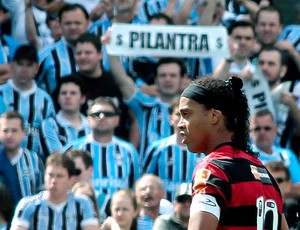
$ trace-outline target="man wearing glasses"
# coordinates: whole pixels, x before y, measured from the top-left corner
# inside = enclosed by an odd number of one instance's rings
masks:
[[[65,146],[65,149],[75,149],[86,150],[91,153],[93,161],[93,170],[92,183],[95,190],[108,194],[110,197],[116,190],[130,188],[140,176],[140,166],[138,158],[138,153],[131,143],[125,141],[115,136],[114,133],[115,128],[119,125],[120,116],[119,115],[119,109],[113,98],[107,97],[98,97],[93,101],[88,110],[88,119],[92,132],[92,133],[76,140]]]
[[[273,117],[272,113],[267,109],[262,109],[256,111],[252,117],[250,122],[251,132],[251,136],[253,143],[253,150],[259,152],[259,159],[265,164],[270,161],[278,161],[284,163],[288,169],[291,177],[292,185],[291,194],[296,197],[300,195],[300,165],[298,160],[294,152],[287,148],[283,148],[275,144],[275,140],[278,132],[278,129]]]

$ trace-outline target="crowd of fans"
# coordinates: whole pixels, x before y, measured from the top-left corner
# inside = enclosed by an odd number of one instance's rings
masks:
[[[268,0],[92,0],[87,1],[77,0],[2,0],[0,6],[1,33],[0,38],[0,229],[28,229],[32,227],[45,229],[52,225],[53,229],[61,229],[63,225],[74,230],[76,225],[84,229],[187,229],[191,199],[191,180],[194,168],[203,157],[202,153],[191,153],[182,143],[177,126],[180,116],[178,108],[179,96],[192,80],[208,75],[213,78],[228,79],[232,74],[240,77],[244,83],[244,91],[248,100],[251,118],[250,124],[253,149],[277,181],[285,203],[285,213],[290,229],[296,229],[300,192],[300,4],[289,6],[296,11],[295,24],[284,25],[276,4]],[[182,58],[142,56],[135,57],[111,56],[105,48],[110,42],[110,28],[114,23],[124,23],[145,26],[154,25],[177,26],[175,25],[225,27],[228,32],[229,57],[212,56],[192,58],[188,56]]]

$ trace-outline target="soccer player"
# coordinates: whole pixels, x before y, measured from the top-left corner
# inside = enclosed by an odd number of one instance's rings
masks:
[[[41,189],[44,170],[44,167],[37,153],[21,147],[22,141],[25,135],[25,129],[23,119],[19,113],[12,111],[4,112],[0,117],[0,141],[2,144],[0,147],[0,183],[3,182],[9,190],[15,203],[15,204],[23,197],[33,195],[37,193]]]
[[[181,96],[179,107],[181,118],[178,124],[183,141],[191,152],[199,153],[203,152],[207,156],[195,167],[193,178],[193,195],[188,230],[203,229],[208,230],[215,229],[289,229],[283,214],[283,201],[278,187],[274,179],[251,149],[249,138],[249,110],[246,98],[242,91],[243,84],[241,79],[237,77],[231,77],[227,81],[214,79],[210,77],[204,77],[194,81],[184,91]]]
[[[26,136],[23,140],[22,146],[30,150],[37,152],[42,158],[43,156],[40,144],[40,136],[39,134],[42,121],[47,118],[55,115],[55,111],[52,99],[47,93],[36,85],[34,78],[38,70],[38,57],[36,49],[29,45],[21,45],[16,51],[13,59],[12,68],[13,75],[11,79],[8,80],[6,84],[2,85],[0,89],[0,95],[2,94],[3,98],[8,110],[13,110],[18,112],[22,115],[25,124]]]
[[[86,89],[83,84],[80,78],[76,77],[69,76],[61,79],[55,91],[54,96],[57,100],[56,100],[60,109],[55,117],[50,117],[43,121],[42,126],[42,139],[41,137],[44,156],[47,156],[55,152],[60,152],[63,150],[63,146],[72,141],[88,134],[91,130],[86,116],[81,113],[80,112],[86,100]]]
[[[93,161],[93,172],[92,183],[95,190],[101,193],[104,192],[110,196],[119,189],[123,189],[130,188],[140,176],[140,165],[138,159],[138,153],[131,143],[119,138],[114,135],[114,129],[118,126],[120,117],[119,116],[119,109],[112,98],[108,97],[100,97],[95,99],[88,109],[88,119],[93,133],[87,135],[72,142],[65,146],[65,150],[72,149],[88,150],[91,153]]]
[[[74,182],[74,177],[77,172],[74,162],[65,154],[57,154],[49,155],[46,162],[45,183],[46,190],[36,195],[23,198],[19,203],[15,211],[11,229],[19,230],[32,229],[42,230],[47,229],[73,229],[94,230],[98,229],[98,222],[95,211],[90,200],[85,196],[76,197],[71,193],[68,192]]]

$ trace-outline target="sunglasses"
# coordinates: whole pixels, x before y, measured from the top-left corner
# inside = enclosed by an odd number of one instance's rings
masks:
[[[278,177],[279,178],[275,178],[276,182],[279,184],[284,183],[282,182],[286,181],[286,178]]]
[[[110,117],[112,117],[117,115],[117,113],[110,111],[98,111],[100,112],[91,113],[88,115],[94,118]]]
[[[271,126],[258,126],[252,129],[254,132],[258,132],[262,130],[267,131],[269,131],[273,129],[273,127]]]

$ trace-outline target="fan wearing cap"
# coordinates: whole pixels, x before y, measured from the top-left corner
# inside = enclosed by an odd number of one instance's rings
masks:
[[[178,186],[178,187],[176,191],[176,195],[174,203],[174,213],[172,214],[167,214],[159,216],[155,221],[153,228],[153,230],[171,230],[169,229],[176,230],[187,230],[190,214],[190,208],[192,200],[192,194],[191,183],[183,183]]]
[[[243,84],[241,79],[237,77],[231,77],[226,81],[213,78],[209,76],[198,79],[191,83],[183,92],[180,99],[179,109],[181,116],[178,126],[183,139],[182,143],[186,144],[190,151],[196,153],[203,153],[207,156],[201,160],[194,170],[192,185],[192,192],[193,196],[190,211],[188,230],[210,230],[221,229],[228,230],[232,229],[236,230],[279,229],[289,229],[283,214],[283,202],[278,185],[261,161],[257,158],[256,153],[251,150],[249,130],[249,110],[246,98],[242,90]]]
[[[46,161],[45,182],[46,190],[36,195],[23,198],[19,203],[16,209],[12,224],[12,229],[22,230],[27,229],[35,229],[39,230],[50,229],[73,229],[94,230],[99,229],[95,211],[90,200],[85,196],[76,197],[71,193],[68,192],[74,182],[75,176],[78,172],[75,167],[74,161],[65,154],[60,154],[56,153],[49,156]]]

